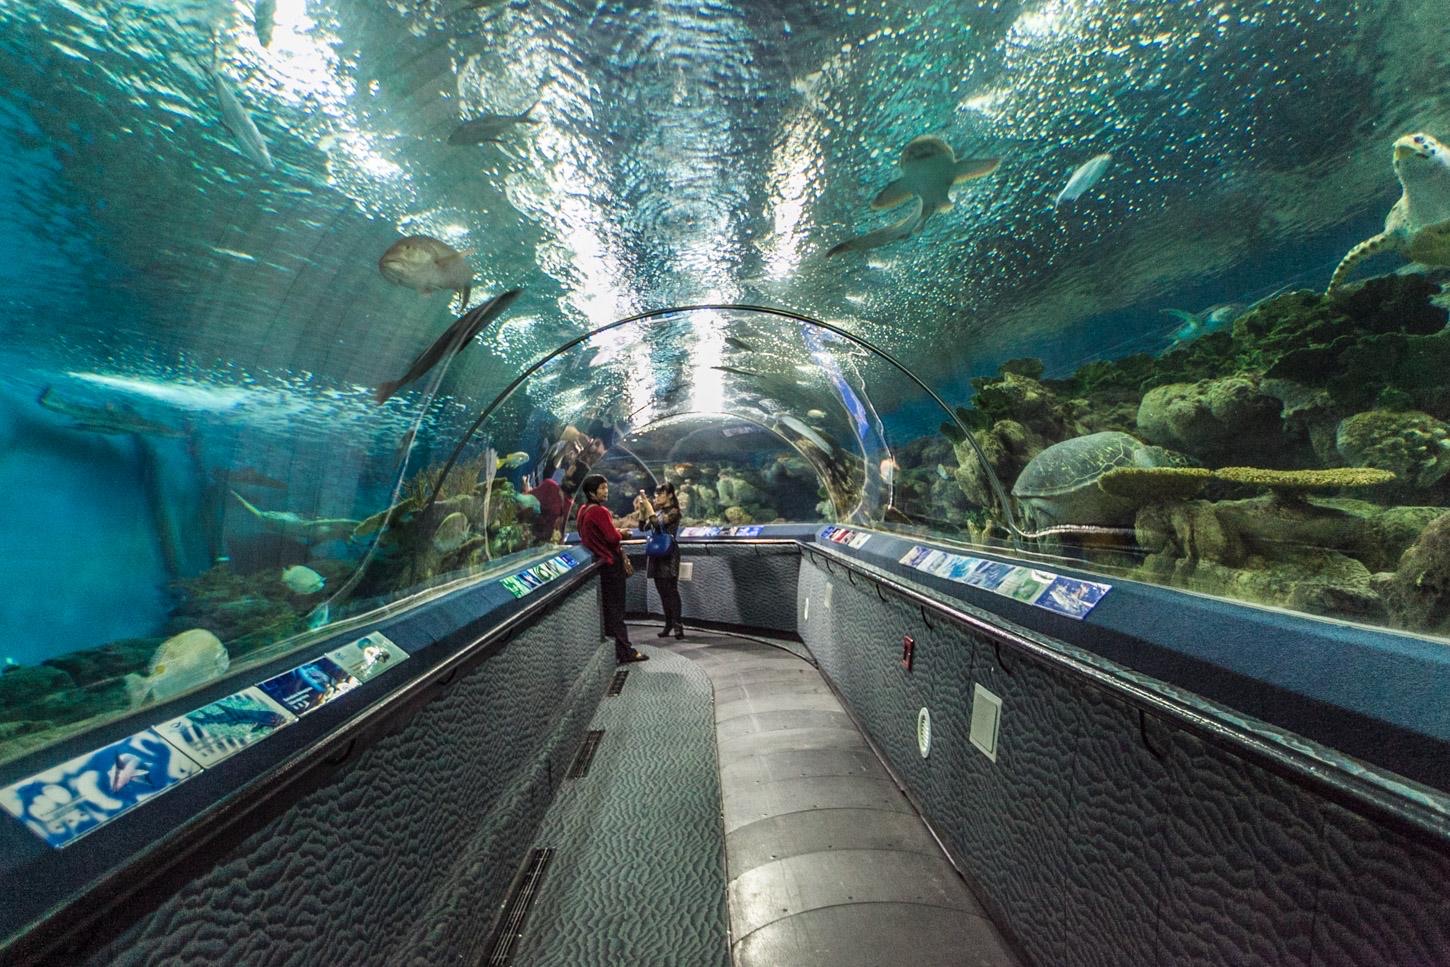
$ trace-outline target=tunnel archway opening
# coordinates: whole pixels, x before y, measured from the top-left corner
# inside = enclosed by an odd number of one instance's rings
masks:
[[[1011,500],[960,417],[928,385],[888,351],[838,325],[784,308],[741,304],[692,304],[651,310],[624,317],[567,340],[520,372],[481,409],[448,457],[428,499],[431,506],[460,460],[504,436],[486,431],[490,419],[522,392],[528,423],[544,444],[537,477],[560,472],[549,456],[562,439],[585,438],[599,460],[615,441],[670,417],[691,413],[722,413],[766,427],[815,469],[837,518],[863,523],[937,521],[929,510],[932,502],[948,502],[957,520],[1020,536]],[[988,493],[987,506],[967,507],[944,462],[936,466],[942,482],[901,479],[897,453],[909,443],[929,437],[944,426],[978,465],[972,471]],[[943,436],[937,443],[955,467],[954,447]]]

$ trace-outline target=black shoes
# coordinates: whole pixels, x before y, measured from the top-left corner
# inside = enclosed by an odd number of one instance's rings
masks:
[[[666,638],[670,636],[671,630],[670,626],[666,625],[664,628],[656,637],[661,638]]]
[[[631,649],[629,654],[625,657],[620,659],[618,663],[621,664],[646,661],[649,660],[649,656],[635,649]]]

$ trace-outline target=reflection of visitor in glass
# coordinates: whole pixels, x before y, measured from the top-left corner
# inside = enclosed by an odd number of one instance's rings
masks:
[[[550,476],[526,492],[538,500],[540,509],[533,523],[534,540],[539,543],[559,543],[562,539],[562,530],[573,503],[572,498],[566,497],[557,480]]]
[[[626,596],[625,554],[621,546],[623,536],[618,528],[630,529],[632,523],[629,518],[614,518],[605,504],[609,495],[609,484],[602,475],[594,474],[585,478],[582,487],[586,503],[579,511],[577,525],[580,541],[601,563],[601,585],[605,633],[614,638],[617,661],[621,663],[647,660],[647,656],[632,647],[624,617]]]
[[[635,503],[641,519],[651,531],[668,533],[673,537],[671,553],[665,557],[648,557],[647,574],[654,582],[664,610],[665,625],[658,637],[667,637],[673,628],[677,640],[685,637],[681,619],[682,605],[679,589],[680,549],[678,542],[681,508],[674,484],[663,482],[655,487],[655,499],[653,503],[642,495]]]

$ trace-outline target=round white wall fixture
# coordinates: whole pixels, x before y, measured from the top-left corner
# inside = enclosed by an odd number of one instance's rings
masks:
[[[919,751],[922,758],[926,758],[930,755],[931,741],[931,720],[928,708],[922,707],[918,713],[916,731]]]

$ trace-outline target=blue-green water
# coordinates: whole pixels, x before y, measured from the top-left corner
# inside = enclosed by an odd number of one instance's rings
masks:
[[[0,570],[1,754],[10,755],[129,706],[124,676],[147,673],[167,638],[201,627],[218,635],[236,669],[325,624],[490,566],[553,535],[521,492],[558,473],[567,488],[597,464],[628,494],[660,478],[684,485],[689,521],[851,520],[1074,560],[1104,572],[1438,637],[1450,629],[1440,510],[1450,502],[1450,402],[1440,388],[1443,264],[1331,300],[1318,299],[1344,252],[1378,231],[1399,194],[1392,144],[1411,130],[1450,138],[1450,34],[1440,2],[1145,2],[1141,0],[853,3],[279,2],[269,32],[248,0],[48,2],[0,6]],[[516,288],[520,296],[462,347],[379,405],[374,398],[460,317],[452,292],[409,289],[379,269],[390,245],[415,234],[446,242],[471,280],[469,307]],[[951,189],[954,204],[862,246],[913,208],[871,209],[909,142],[934,136],[953,159],[994,160]],[[1176,477],[1106,473],[1181,464],[1288,471],[1379,469],[1393,480],[1213,477],[1196,490]],[[685,305],[757,305],[801,315],[712,308],[644,319],[559,347],[628,316]],[[1112,163],[1077,200],[1054,205],[1074,170],[1104,152]],[[460,125],[491,113],[494,142],[458,144]],[[1406,268],[1403,253],[1359,265],[1356,280]],[[1183,315],[1228,305],[1215,324],[1185,328]],[[482,475],[486,448],[524,462]]]

